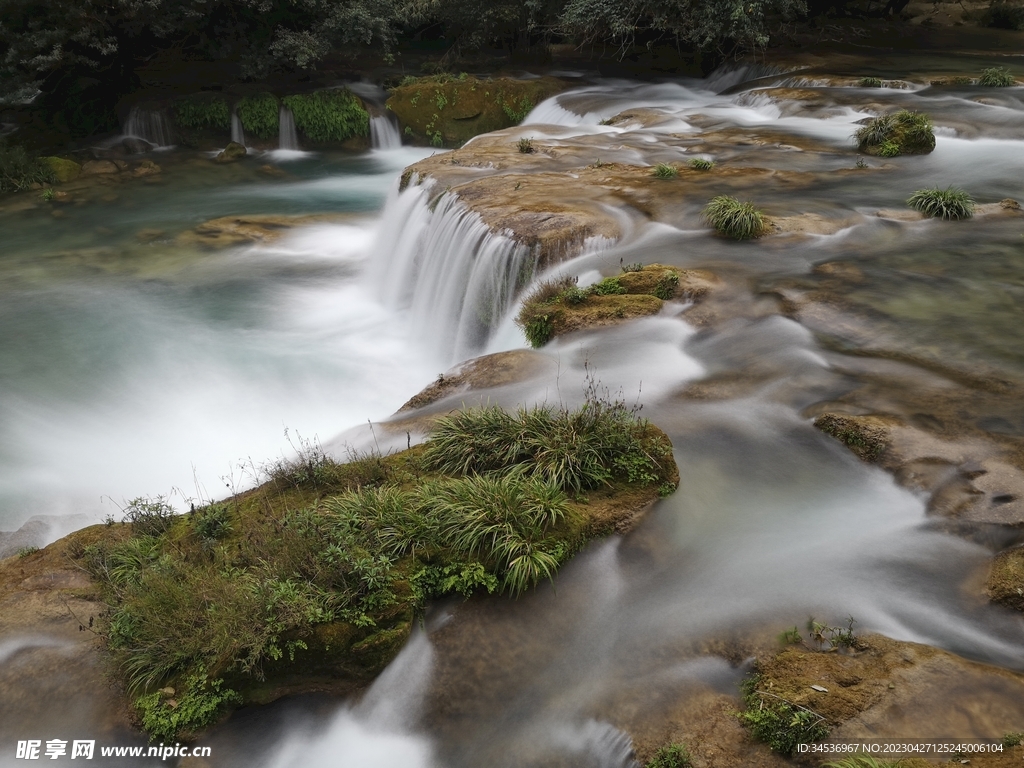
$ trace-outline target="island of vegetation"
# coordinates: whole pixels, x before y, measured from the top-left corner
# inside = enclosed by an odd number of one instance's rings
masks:
[[[107,609],[96,628],[104,637],[111,665],[137,710],[140,725],[153,738],[166,741],[193,736],[237,704],[265,702],[291,692],[306,690],[354,691],[368,683],[399,651],[432,598],[495,592],[513,597],[549,578],[591,539],[628,528],[653,501],[676,490],[678,475],[667,436],[626,405],[592,396],[578,409],[537,407],[512,413],[494,407],[453,413],[437,419],[426,443],[390,456],[372,452],[338,464],[315,445],[304,445],[297,460],[268,467],[269,480],[253,490],[176,515],[164,500],[135,500],[126,509],[125,522],[86,528],[63,542],[65,554],[89,574]]]

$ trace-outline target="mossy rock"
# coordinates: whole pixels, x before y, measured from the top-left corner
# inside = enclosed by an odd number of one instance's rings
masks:
[[[405,82],[392,90],[386,105],[398,118],[403,133],[412,140],[436,146],[459,146],[477,135],[518,125],[537,104],[569,87],[568,82],[552,77],[524,80],[505,78],[484,79],[471,76],[433,76]]]
[[[51,156],[40,159],[51,168],[58,182],[65,183],[78,178],[82,171],[82,166],[71,160]]]
[[[1024,547],[1018,547],[999,554],[993,562],[987,583],[987,590],[991,600],[1018,611],[1024,611]]]
[[[814,420],[814,426],[823,432],[835,438],[841,442],[861,459],[871,462],[877,461],[889,444],[887,432],[881,425],[873,423],[869,417],[851,417],[826,412]]]
[[[215,157],[215,162],[220,163],[229,163],[244,158],[247,154],[247,150],[245,146],[236,142],[232,141]]]

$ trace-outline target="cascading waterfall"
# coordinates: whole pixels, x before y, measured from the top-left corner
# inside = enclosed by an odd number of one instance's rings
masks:
[[[432,202],[430,184],[411,186],[401,193],[394,189],[385,207],[373,253],[377,254],[368,276],[374,291],[387,306],[412,309],[412,322],[425,344],[452,363],[480,353],[493,331],[510,310],[519,289],[528,283],[538,263],[534,250],[492,230],[454,194],[443,194]]]
[[[135,105],[131,109],[123,128],[123,135],[142,139],[155,146],[162,147],[174,144],[174,134],[169,121],[163,111],[157,109],[145,108]]]
[[[401,136],[396,123],[388,112],[383,114],[370,117],[371,146],[375,149],[388,150],[397,149],[402,146]]]
[[[299,150],[300,148],[293,114],[290,109],[282,105],[279,112],[279,148],[287,150]]]
[[[242,124],[237,112],[232,111],[231,118],[231,141],[245,146],[245,138]]]

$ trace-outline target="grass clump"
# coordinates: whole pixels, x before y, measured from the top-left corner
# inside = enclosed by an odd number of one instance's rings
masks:
[[[278,135],[280,118],[280,106],[276,97],[269,93],[261,93],[254,96],[242,98],[235,106],[236,112],[246,133],[261,139],[269,139]]]
[[[656,178],[661,179],[670,179],[678,176],[678,170],[674,165],[663,163],[658,163],[651,174]]]
[[[520,153],[527,154],[533,153],[535,150],[533,146],[532,139],[528,138],[520,138],[518,141],[518,150]]]
[[[676,743],[672,743],[658,749],[653,758],[645,764],[645,768],[692,768],[692,761],[685,745]]]
[[[901,110],[895,113],[877,117],[859,129],[854,135],[860,150],[866,152],[888,157],[904,154],[925,154],[931,152],[935,145],[934,129],[930,119],[927,115],[907,110]]]
[[[990,27],[1020,31],[1024,30],[1024,6],[1012,0],[993,0],[981,19],[985,25]]]
[[[859,82],[860,87],[871,88],[881,88],[883,85],[882,80],[876,77],[864,77]]]
[[[369,115],[358,98],[346,89],[331,89],[312,93],[286,96],[282,100],[283,105],[293,113],[297,129],[312,141],[317,143],[340,142],[355,137],[365,137],[369,135]]]
[[[702,158],[694,158],[688,163],[693,170],[704,171],[710,171],[715,167],[716,163],[710,159]]]
[[[1002,739],[1002,745],[1005,747],[1010,748],[1024,744],[1024,732],[1012,732],[1004,735]]]
[[[590,292],[597,296],[620,295],[627,293],[627,289],[623,286],[618,278],[614,277],[609,277],[603,279],[597,283],[590,287]]]
[[[900,768],[903,763],[899,760],[882,760],[870,755],[852,755],[839,760],[823,763],[822,768]]]
[[[173,112],[176,124],[181,127],[193,129],[211,129],[230,130],[230,112],[227,102],[220,96],[195,95],[176,100],[173,105]]]
[[[740,240],[758,238],[767,231],[767,220],[763,213],[750,202],[742,202],[730,196],[716,196],[705,206],[703,213],[704,220],[718,232],[733,239]]]
[[[908,206],[930,217],[946,219],[969,219],[974,215],[975,203],[970,194],[961,189],[950,186],[945,189],[933,188],[919,190],[913,193],[906,201]]]
[[[9,192],[25,190],[36,184],[49,184],[57,181],[56,174],[50,165],[42,159],[29,155],[23,147],[17,146],[8,146],[0,141],[0,192]]]
[[[829,728],[824,718],[814,711],[767,692],[759,690],[760,677],[755,675],[743,682],[742,691],[745,710],[740,713],[740,719],[756,739],[765,743],[773,750],[789,757],[799,744],[820,741],[828,735]]]
[[[984,69],[978,81],[978,84],[985,87],[1011,87],[1016,85],[1016,81],[1012,74],[1007,69],[998,67]]]
[[[355,456],[347,463],[336,463],[314,442],[300,441],[299,457],[255,470],[267,481],[250,491],[176,515],[164,499],[134,499],[125,509],[126,525],[107,526],[100,538],[74,555],[97,580],[108,607],[100,628],[148,734],[167,742],[209,726],[229,706],[275,697],[275,682],[305,676],[342,678],[363,685],[395,657],[430,597],[485,591],[517,595],[548,578],[592,536],[608,532],[615,522],[590,511],[579,495],[583,489],[609,504],[621,493],[653,501],[656,488],[677,482],[666,437],[621,403],[609,403],[588,393],[587,403],[577,410],[540,408],[509,413],[494,408],[451,415],[437,423],[425,445],[391,456]]]

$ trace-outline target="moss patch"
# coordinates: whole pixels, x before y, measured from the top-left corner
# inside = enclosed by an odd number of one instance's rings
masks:
[[[992,565],[987,583],[987,589],[990,599],[1018,611],[1024,611],[1024,547],[1019,547],[1001,553],[996,557]]]
[[[72,160],[56,157],[45,157],[40,159],[52,169],[56,181],[63,183],[71,181],[77,178],[81,174],[82,166]]]
[[[844,416],[832,413],[825,413],[815,419],[814,424],[816,428],[840,441],[864,461],[875,462],[890,444],[886,430],[868,418]]]
[[[436,146],[459,146],[475,136],[519,124],[537,104],[568,87],[567,82],[550,77],[527,80],[504,78],[484,79],[463,75],[456,77],[445,75],[407,81],[392,90],[386,105],[398,118],[403,132],[413,140]]]
[[[500,592],[515,595],[550,577],[588,540],[626,524],[679,480],[667,437],[623,405],[592,400],[576,412],[534,409],[511,414],[494,408],[458,414],[438,421],[427,444],[388,457],[371,455],[338,465],[315,446],[302,444],[299,459],[262,469],[269,480],[252,491],[178,516],[161,500],[134,500],[125,511],[128,523],[96,528],[68,553],[99,582],[110,613],[101,624],[110,653],[151,735],[166,740],[201,730],[237,703],[268,701],[287,692],[312,689],[351,690],[368,682],[397,654],[428,599],[453,593]]]
[[[525,299],[516,320],[533,347],[539,348],[556,336],[579,330],[609,325],[633,318],[658,314],[666,301],[681,295],[695,300],[704,295],[710,286],[709,274],[685,270],[678,270],[659,264],[651,264],[638,269],[632,269],[583,289],[577,288],[574,280],[561,280],[543,284]]]

